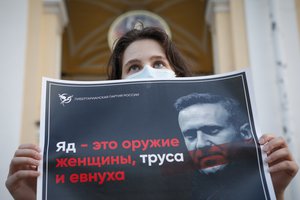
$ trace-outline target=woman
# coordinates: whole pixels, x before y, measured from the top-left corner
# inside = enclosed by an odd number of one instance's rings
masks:
[[[108,78],[111,80],[119,79],[142,78],[169,78],[190,76],[191,75],[185,62],[180,54],[165,32],[157,28],[150,27],[139,30],[132,30],[119,39],[114,48],[108,66]],[[40,150],[36,145],[30,144],[23,144],[16,151],[11,163],[6,185],[11,194],[16,200],[21,199],[36,199],[36,181],[39,174],[36,170],[41,159]],[[285,189],[296,174],[298,170],[298,166],[292,156],[284,139],[267,134],[260,138],[259,143],[264,146],[262,148],[268,155],[266,161],[270,166],[269,170],[271,174],[272,179],[277,199],[283,199]]]

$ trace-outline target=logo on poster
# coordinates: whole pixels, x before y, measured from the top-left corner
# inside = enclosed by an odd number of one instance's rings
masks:
[[[60,105],[61,103],[64,107],[64,105],[70,103],[72,101],[73,95],[69,95],[69,97],[67,93],[62,93],[64,94],[58,94],[59,97],[61,102]]]

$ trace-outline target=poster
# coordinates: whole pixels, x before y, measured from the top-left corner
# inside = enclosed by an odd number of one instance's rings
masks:
[[[40,145],[43,152],[42,164],[40,168],[41,175],[38,180],[37,198],[45,200],[62,199],[66,200],[87,199],[91,200],[98,199],[141,199],[145,200],[192,199],[275,199],[273,188],[269,174],[263,161],[264,157],[257,140],[261,135],[256,120],[255,108],[248,71],[239,71],[234,73],[201,77],[183,78],[178,78],[170,80],[126,80],[87,82],[54,80],[43,78]]]

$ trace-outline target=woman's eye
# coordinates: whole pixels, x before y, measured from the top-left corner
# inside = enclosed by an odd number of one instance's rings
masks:
[[[166,68],[165,64],[162,62],[156,62],[153,64],[153,68],[158,69]]]
[[[138,65],[133,65],[128,68],[128,73],[133,73],[137,72],[142,68]]]

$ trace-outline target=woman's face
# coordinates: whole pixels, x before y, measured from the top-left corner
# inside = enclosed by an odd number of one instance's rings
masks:
[[[122,79],[126,78],[128,76],[138,72],[143,69],[145,65],[151,66],[152,67],[156,69],[169,69],[173,71],[173,70],[168,61],[164,52],[164,50],[158,42],[154,40],[150,39],[141,39],[143,40],[138,40],[130,44],[124,52],[123,58],[122,61]]]

